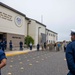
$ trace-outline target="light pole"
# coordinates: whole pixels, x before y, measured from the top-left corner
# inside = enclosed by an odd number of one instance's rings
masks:
[[[29,25],[31,22],[30,18],[27,24],[27,48],[28,46],[28,41],[29,29]]]
[[[38,27],[38,45],[39,43],[39,29],[42,27]]]
[[[31,22],[31,20],[29,20],[27,24],[27,37],[29,34],[29,25]]]

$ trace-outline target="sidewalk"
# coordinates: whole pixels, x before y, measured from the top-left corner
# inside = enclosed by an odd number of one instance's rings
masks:
[[[36,51],[36,48],[35,48],[31,50],[29,50],[29,49],[21,51],[17,50],[15,51],[11,51],[5,52],[5,53],[7,57],[12,56],[23,54],[27,54],[29,52]]]

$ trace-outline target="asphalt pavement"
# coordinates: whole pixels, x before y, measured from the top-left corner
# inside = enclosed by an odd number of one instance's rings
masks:
[[[64,51],[55,52],[45,51],[32,51],[34,52],[29,52],[25,54],[15,55],[17,56],[11,56],[7,57],[7,63],[6,68],[5,66],[2,70],[2,75],[67,75],[68,70],[67,67],[66,60],[65,59],[65,55]]]

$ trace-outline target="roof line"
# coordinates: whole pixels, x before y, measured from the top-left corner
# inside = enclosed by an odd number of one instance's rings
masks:
[[[27,16],[26,15],[22,13],[11,7],[1,2],[0,1],[0,5],[13,11],[23,16]]]
[[[27,20],[31,20],[35,21],[35,22],[40,24],[45,27],[47,26],[38,21],[31,18],[26,17]]]
[[[47,26],[42,23],[36,20],[35,19],[36,23],[42,24],[41,25],[45,27]]]
[[[59,34],[55,32],[46,28],[46,30],[50,31],[56,34]]]

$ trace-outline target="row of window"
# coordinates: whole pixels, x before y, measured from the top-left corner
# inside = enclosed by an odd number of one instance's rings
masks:
[[[53,34],[47,33],[47,35],[55,37],[55,35]]]
[[[55,43],[55,41],[51,40],[47,40],[47,43]]]

